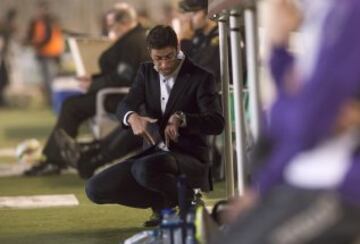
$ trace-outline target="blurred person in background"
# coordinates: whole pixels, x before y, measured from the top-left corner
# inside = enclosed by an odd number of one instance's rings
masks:
[[[109,34],[111,29],[111,27],[114,21],[114,14],[112,10],[109,10],[104,13],[101,19],[101,32],[102,36],[107,37],[109,38]]]
[[[129,130],[124,130],[121,125],[119,126],[104,138],[87,143],[79,143],[64,131],[60,131],[55,138],[58,142],[63,160],[76,168],[81,178],[86,179],[90,178],[95,172],[99,168],[116,160],[120,160],[125,158],[142,149],[141,148],[142,142],[140,138],[134,137]],[[107,11],[104,17],[104,29],[108,38],[113,39],[117,37],[112,30],[113,25],[115,20],[114,11]],[[122,8],[127,8],[128,5],[120,2],[115,4],[115,8],[121,9]],[[137,15],[137,19],[139,22],[141,18]],[[143,28],[144,26],[140,21],[139,23]]]
[[[10,69],[11,69],[9,60],[9,47],[14,34],[16,31],[16,19],[17,13],[16,9],[9,9],[6,13],[4,18],[0,20],[0,107],[6,106],[6,102],[4,96],[4,92],[10,81]]]
[[[360,61],[360,34],[353,29],[360,23],[360,2],[356,0],[295,1],[281,0],[268,0],[269,17],[267,23],[272,49],[270,66],[278,92],[278,96],[271,110],[269,127],[264,133],[271,146],[267,155],[263,156],[262,165],[254,180],[252,187],[240,198],[231,202],[225,215],[228,222],[232,223],[216,243],[231,243],[262,244],[266,243],[283,244],[307,243],[326,244],[353,243],[360,233],[360,160],[359,140],[360,114],[359,100],[360,88],[360,71],[356,66]],[[291,33],[300,27],[302,34],[308,38],[303,53],[296,61],[287,50]]]
[[[138,11],[138,20],[144,28],[148,30],[152,28],[154,25],[154,24],[150,18],[148,11],[146,9],[142,9]]]
[[[34,176],[52,174],[59,174],[61,170],[67,167],[67,161],[62,158],[62,148],[58,148],[62,140],[66,140],[66,135],[74,139],[77,135],[79,126],[88,119],[94,116],[96,107],[95,106],[97,93],[104,88],[130,86],[135,76],[139,64],[149,59],[148,52],[146,48],[146,37],[144,28],[138,24],[136,12],[132,6],[124,3],[116,6],[112,11],[114,21],[111,25],[109,31],[110,35],[115,36],[116,42],[101,54],[99,61],[101,72],[90,77],[79,77],[80,85],[88,91],[85,94],[72,97],[67,99],[63,105],[56,124],[48,139],[43,151],[44,158],[39,164],[28,170],[23,174],[26,176]],[[117,105],[124,96],[117,94],[107,96],[105,103],[106,110],[111,113],[115,112]],[[96,142],[93,147],[97,147]]]
[[[181,23],[180,34],[179,32],[180,45],[185,54],[195,63],[209,72],[213,74],[217,83],[217,88],[220,92],[221,85],[220,76],[220,65],[219,42],[218,28],[217,23],[209,19],[207,15],[207,7],[208,5],[207,0],[184,0],[179,3],[180,10],[186,13],[183,14],[190,16],[188,19],[182,18],[186,23]]]
[[[36,16],[31,21],[28,28],[26,43],[30,44],[35,50],[37,59],[39,63],[44,86],[44,91],[49,105],[52,105],[52,83],[59,71],[60,65],[60,58],[64,50],[64,39],[61,27],[56,17],[49,11],[49,7],[47,3],[42,1],[37,3]]]
[[[173,21],[176,16],[177,12],[176,9],[172,3],[164,3],[161,7],[161,17],[159,22],[162,24],[166,25],[170,25],[171,26]],[[173,25],[174,30],[176,31],[174,27]]]
[[[181,48],[184,52],[193,62],[214,75],[217,86],[217,91],[221,92],[221,84],[219,42],[218,27],[217,23],[209,19],[207,15],[208,1],[206,0],[184,0],[179,3],[180,11],[184,12],[180,16],[180,21],[179,36]],[[219,137],[210,136],[209,141],[211,148],[210,155],[212,167],[212,174],[215,180],[221,180],[223,176],[221,174],[223,165],[222,164],[221,148],[219,148],[217,141],[222,139]]]

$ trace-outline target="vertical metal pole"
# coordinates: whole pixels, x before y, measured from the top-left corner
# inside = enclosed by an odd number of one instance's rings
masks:
[[[250,126],[253,138],[256,143],[259,136],[260,130],[260,92],[259,82],[258,67],[258,43],[256,11],[256,3],[254,3],[252,7],[245,9],[244,14],[245,27],[246,35],[246,49],[248,81],[249,89],[249,99],[250,121]]]
[[[222,86],[222,96],[224,115],[226,124],[225,125],[225,136],[224,141],[225,171],[226,189],[227,199],[235,196],[234,166],[233,159],[232,131],[231,114],[231,107],[229,104],[229,83],[230,79],[229,68],[229,57],[228,36],[229,32],[228,23],[228,13],[225,11],[220,17],[218,21],[219,35],[220,41],[219,45],[220,53],[220,66]]]
[[[244,194],[244,185],[245,183],[244,178],[245,152],[245,141],[246,143],[244,117],[243,96],[242,92],[243,88],[243,77],[241,57],[241,49],[240,42],[241,44],[240,21],[240,11],[236,9],[230,10],[230,30],[231,52],[232,67],[234,90],[235,123],[236,142],[237,164],[237,172],[238,176],[237,180],[238,192],[240,196]]]

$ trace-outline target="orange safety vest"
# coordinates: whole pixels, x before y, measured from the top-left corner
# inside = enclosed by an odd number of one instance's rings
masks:
[[[38,54],[39,54],[46,57],[57,57],[61,55],[63,53],[64,49],[64,40],[60,27],[56,23],[52,23],[51,26],[51,36],[48,42],[44,45],[37,49]],[[32,43],[36,45],[37,44],[43,41],[45,37],[45,25],[44,20],[36,20],[34,26],[34,30],[33,34]]]

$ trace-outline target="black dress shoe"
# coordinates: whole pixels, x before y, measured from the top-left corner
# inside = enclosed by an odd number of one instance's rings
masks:
[[[155,227],[159,225],[160,225],[161,221],[161,213],[158,211],[154,211],[153,209],[152,215],[151,213],[150,219],[144,222],[144,227]]]
[[[81,148],[74,139],[70,136],[62,129],[57,129],[54,133],[54,137],[60,149],[60,153],[64,161],[67,163],[71,166],[77,168],[77,163],[81,156]]]
[[[79,176],[84,179],[88,179],[88,178],[92,177],[96,169],[103,165],[107,163],[104,158],[100,151],[101,150],[93,150],[89,151],[85,152],[87,153],[82,153],[81,157],[77,163],[77,168]]]
[[[90,142],[78,142],[78,144],[80,148],[81,153],[85,153],[89,151],[96,150],[100,150],[101,148],[100,142],[98,140],[94,140]]]
[[[30,176],[28,177],[35,176],[40,176],[59,175],[61,172],[62,168],[59,166],[58,165],[49,163],[45,161],[46,162],[42,162],[38,165],[34,166],[23,173],[24,176]]]

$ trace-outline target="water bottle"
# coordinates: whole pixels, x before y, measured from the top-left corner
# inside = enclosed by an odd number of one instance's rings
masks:
[[[146,230],[148,231],[143,231],[132,236],[124,241],[124,244],[155,244],[160,242],[157,239],[157,235],[156,230]]]
[[[173,230],[174,240],[173,244],[183,244],[183,222],[179,216],[175,213],[172,216]]]
[[[163,244],[170,244],[171,242],[171,228],[170,221],[171,209],[165,209],[161,211],[162,219],[160,225],[162,240]]]
[[[162,211],[162,221],[160,225],[162,236],[162,243],[165,244],[183,244],[182,222],[178,215],[177,217],[175,210],[169,209],[165,209],[163,210]]]
[[[196,243],[195,236],[195,230],[196,232],[195,225],[195,215],[192,210],[186,216],[185,233],[185,244],[194,244]]]
[[[186,176],[184,175],[180,175],[177,180],[178,201],[179,204],[180,214],[181,219],[185,221],[186,213],[187,212],[189,207],[188,204],[186,194],[187,196],[187,183]]]

